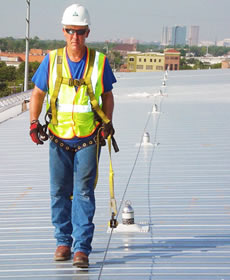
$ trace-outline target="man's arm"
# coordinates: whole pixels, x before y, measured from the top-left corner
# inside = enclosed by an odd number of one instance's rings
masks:
[[[48,136],[46,134],[43,130],[43,128],[39,122],[38,119],[42,110],[43,103],[46,93],[41,90],[36,86],[35,86],[33,90],[32,95],[30,99],[30,136],[33,142],[35,142],[37,144],[43,144],[43,141],[48,140]]]
[[[38,120],[39,117],[42,110],[42,108],[45,96],[46,96],[46,93],[44,92],[36,86],[35,86],[32,92],[32,94],[30,100],[30,122],[35,121],[33,120]]]
[[[101,95],[103,104],[102,107],[102,109],[106,116],[112,121],[113,112],[114,108],[114,100],[113,96],[112,91],[107,91],[109,92],[105,92]]]

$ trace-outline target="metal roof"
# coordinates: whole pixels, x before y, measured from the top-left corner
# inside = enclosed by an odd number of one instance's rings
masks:
[[[166,86],[162,86],[163,73],[117,73],[118,82],[114,88],[115,102],[114,123],[116,130],[116,138],[121,152],[112,155],[115,175],[115,194],[120,211],[118,219],[121,223],[121,213],[125,200],[131,200],[135,213],[135,222],[150,224],[149,233],[107,233],[107,226],[110,216],[109,212],[108,155],[107,147],[103,148],[100,164],[100,176],[96,191],[97,208],[95,219],[96,228],[89,269],[78,269],[72,266],[72,261],[62,262],[54,262],[55,241],[53,237],[53,228],[50,221],[48,155],[48,143],[42,146],[36,146],[30,140],[28,133],[29,116],[27,112],[0,124],[0,266],[0,279],[133,279],[176,280],[185,279],[230,280],[230,190],[229,186],[230,168],[230,129],[229,125],[230,113],[230,85],[230,70],[202,70],[169,72]],[[140,145],[144,132],[149,132],[151,145]]]

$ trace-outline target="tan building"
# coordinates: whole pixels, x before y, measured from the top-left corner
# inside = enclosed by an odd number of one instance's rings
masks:
[[[167,49],[164,51],[165,63],[164,70],[179,70],[180,62],[180,52],[173,49]]]
[[[222,69],[225,69],[230,68],[230,59],[224,59],[226,60],[222,61]]]
[[[131,52],[127,54],[127,71],[132,72],[150,72],[155,71],[174,70],[179,70],[180,62],[180,52],[173,49],[167,49],[162,53],[151,52],[147,53],[135,52]]]
[[[127,67],[128,71],[133,72],[146,72],[159,71],[163,71],[164,69],[164,54],[151,52],[147,53],[134,52],[132,53],[128,53],[127,58]]]

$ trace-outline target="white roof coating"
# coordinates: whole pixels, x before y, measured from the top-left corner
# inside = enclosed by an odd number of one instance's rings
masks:
[[[119,212],[118,220],[121,224],[121,214],[125,200],[131,200],[134,211],[136,224],[143,223],[150,226],[150,231],[146,233],[107,233],[107,225],[110,218],[109,207],[109,185],[108,181],[109,165],[107,147],[103,148],[100,164],[100,176],[96,191],[97,209],[94,222],[96,226],[89,269],[78,269],[72,266],[72,261],[60,262],[53,261],[55,246],[50,216],[48,157],[48,143],[42,146],[33,145],[29,137],[29,116],[28,111],[0,124],[0,279],[65,279],[110,280],[115,279],[194,280],[230,280],[230,140],[230,70],[198,70],[169,72],[165,87],[161,86],[164,73],[117,73],[118,82],[114,87],[115,102],[114,123],[116,131],[115,137],[121,152],[112,155],[115,178],[115,191]],[[149,132],[151,145],[140,145],[144,132]],[[157,112],[153,112],[153,105]]]

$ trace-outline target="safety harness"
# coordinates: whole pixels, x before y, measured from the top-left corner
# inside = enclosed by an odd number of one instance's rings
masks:
[[[51,97],[50,102],[50,107],[45,117],[46,123],[47,128],[49,121],[54,125],[57,125],[57,112],[56,103],[61,85],[62,84],[69,85],[70,87],[74,86],[79,87],[83,85],[87,85],[87,91],[93,111],[96,113],[105,124],[108,124],[110,121],[101,108],[98,103],[95,97],[91,81],[91,77],[93,69],[95,57],[95,50],[90,49],[88,66],[86,71],[86,75],[84,79],[75,79],[62,77],[63,50],[63,48],[59,48],[57,51],[57,77],[55,83],[54,91]],[[117,216],[117,208],[116,201],[114,193],[114,174],[112,166],[111,151],[111,142],[116,152],[120,151],[113,136],[109,135],[107,139],[109,153],[110,163],[109,179],[110,195],[110,207],[111,219],[109,223],[111,228],[115,228],[117,225],[116,214]],[[98,179],[98,167],[99,163],[98,161],[100,141],[99,142],[99,137],[102,128],[99,128],[97,135],[97,140],[95,141],[97,145],[97,169],[95,183],[95,189]],[[51,135],[51,140],[58,143],[58,139]],[[50,119],[47,122],[47,115]]]

